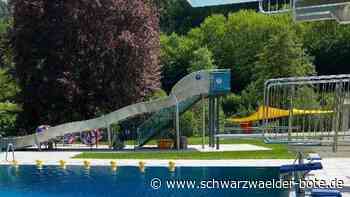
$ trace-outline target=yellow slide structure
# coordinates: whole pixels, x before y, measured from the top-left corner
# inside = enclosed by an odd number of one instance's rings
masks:
[[[291,112],[294,116],[297,115],[311,115],[328,114],[333,113],[333,111],[321,110],[307,110],[297,109],[287,110],[276,108],[270,107],[260,106],[256,112],[247,117],[239,118],[228,118],[228,122],[229,121],[233,123],[241,123],[254,122],[266,119],[272,119],[277,118],[288,117]]]

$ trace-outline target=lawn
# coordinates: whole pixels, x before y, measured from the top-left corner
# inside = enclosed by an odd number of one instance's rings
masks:
[[[295,158],[293,153],[288,151],[287,147],[282,144],[265,144],[262,140],[258,139],[229,139],[225,140],[221,140],[221,144],[249,144],[261,146],[270,148],[273,150],[255,151],[241,151],[219,152],[200,152],[178,151],[169,151],[135,152],[124,152],[112,153],[90,152],[85,152],[74,157],[74,158],[85,159],[161,159],[165,160],[172,159],[179,159],[210,160],[237,159],[290,159]],[[201,138],[197,137],[192,137],[194,138],[189,138],[189,144],[201,144]],[[155,143],[155,141],[150,143]]]

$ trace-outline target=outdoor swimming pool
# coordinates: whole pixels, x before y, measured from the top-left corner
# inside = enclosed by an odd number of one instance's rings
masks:
[[[251,197],[257,196],[261,197],[281,197],[288,196],[288,191],[283,190],[247,189],[201,189],[197,188],[191,189],[168,189],[166,185],[166,180],[195,180],[199,181],[206,180],[264,180],[279,179],[279,168],[269,167],[261,167],[257,168],[253,167],[177,167],[175,172],[171,173],[167,167],[147,167],[145,173],[141,173],[138,167],[119,167],[114,173],[109,166],[97,166],[92,167],[88,170],[81,166],[69,166],[65,169],[62,169],[57,166],[44,166],[41,170],[34,166],[27,165],[16,168],[11,166],[0,166],[0,196],[9,197],[112,197],[122,196],[127,197],[142,197],[187,196],[201,197],[208,196],[228,196]],[[155,177],[162,181],[162,186],[158,189],[151,188],[151,182]]]

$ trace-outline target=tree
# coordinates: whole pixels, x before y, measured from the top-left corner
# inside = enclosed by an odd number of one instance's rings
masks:
[[[163,90],[161,89],[157,89],[159,90],[155,90],[145,97],[145,100],[150,101],[159,99],[167,97],[167,93]]]
[[[350,56],[350,27],[347,25],[341,25],[334,21],[324,21],[320,22],[312,23],[307,23],[304,28],[302,35],[304,40],[303,43],[305,47],[311,55],[315,57],[314,62],[317,71],[320,75],[343,74],[350,73],[350,66],[349,68],[350,60],[348,57]]]
[[[0,68],[0,102],[15,102],[15,97],[17,94],[19,90],[18,86],[17,86],[16,82],[13,77],[9,74],[7,69]]]
[[[222,98],[222,106],[224,114],[229,117],[230,116],[235,115],[235,111],[236,113],[238,109],[239,109],[241,101],[241,97],[239,95],[235,94],[232,93],[232,94],[227,95]]]
[[[169,54],[162,61],[164,68],[172,68],[173,72],[178,72],[190,62],[189,59],[193,58],[193,53],[200,47],[205,47],[209,54],[212,54],[211,63],[221,68],[230,68],[232,72],[231,84],[235,97],[224,99],[225,106],[233,106],[231,110],[225,109],[225,115],[240,114],[246,114],[255,110],[257,106],[262,104],[263,85],[265,80],[277,77],[298,76],[311,75],[316,73],[312,64],[312,59],[307,53],[302,43],[305,25],[295,24],[289,15],[268,16],[251,11],[244,10],[230,14],[227,18],[223,15],[213,15],[209,17],[198,27],[193,29],[185,36],[170,35],[164,43],[166,47],[162,47],[162,53]]]
[[[273,35],[257,56],[257,60],[254,67],[255,72],[252,77],[252,81],[242,93],[241,99],[247,111],[255,110],[259,105],[263,105],[263,98],[264,82],[270,79],[274,78],[298,76],[307,76],[316,74],[315,68],[312,62],[312,58],[306,54],[306,53],[298,39],[294,33],[290,31],[285,31],[284,33]]]
[[[0,23],[0,135],[4,136],[10,135],[15,133],[16,129],[16,124],[17,116],[21,109],[20,105],[16,104],[16,97],[19,91],[18,85],[13,75],[13,71],[12,52],[9,45],[9,41],[8,30],[11,25],[11,21],[7,17],[1,16]],[[3,12],[6,5],[2,2],[0,6]]]
[[[301,44],[295,34],[291,32],[286,31],[283,33],[272,36],[268,42],[257,56],[257,61],[255,64],[255,71],[253,77],[258,84],[263,84],[267,80],[273,78],[285,77],[300,76],[312,75],[316,74],[315,68],[312,62],[312,58],[306,53],[305,49],[303,49]]]
[[[97,0],[92,1],[34,0],[13,0],[14,14],[14,23],[12,44],[14,50],[16,71],[21,89],[20,99],[23,104],[23,112],[20,117],[20,122],[26,129],[32,129],[40,124],[50,124],[54,125],[71,121],[92,118],[102,114],[142,100],[147,94],[160,87],[160,69],[158,61],[159,51],[159,35],[158,14],[156,10],[147,0],[119,1],[113,0],[106,0],[102,3]]]
[[[238,12],[229,14],[228,17],[221,15],[213,15],[207,18],[199,27],[192,30],[187,35],[201,46],[207,46],[209,50],[213,53],[214,63],[220,68],[230,68],[233,73],[232,83],[233,91],[239,92],[246,88],[252,79],[251,76],[256,72],[253,65],[255,64],[257,55],[268,42],[273,35],[281,34],[286,31],[297,31],[299,25],[295,25],[289,15],[269,16],[251,11],[247,10],[243,10]]]
[[[174,85],[182,78],[188,74],[192,72],[204,69],[211,69],[216,68],[212,55],[211,51],[207,48],[199,45],[190,38],[173,33],[169,36],[163,35],[161,37],[161,53],[162,75],[162,86],[165,91],[169,93]]]
[[[7,135],[14,134],[16,130],[16,126],[17,114],[21,111],[20,107],[16,104],[15,103],[15,99],[19,89],[17,86],[16,82],[13,77],[9,74],[8,69],[0,68],[0,135],[5,136],[3,135]]]
[[[201,70],[207,70],[212,69],[216,67],[214,64],[213,60],[213,56],[211,52],[206,48],[200,47],[202,48],[196,49],[198,50],[193,51],[192,58],[190,61],[190,66],[187,70],[188,74],[189,73]]]
[[[234,12],[243,9],[251,9],[256,10],[258,7],[257,3],[233,4],[226,5],[222,6],[211,6],[207,7],[195,8],[191,7],[187,0],[155,0],[159,6],[161,11],[160,21],[161,27],[162,32],[169,34],[174,33],[184,35],[189,32],[193,28],[197,27],[209,16],[216,14],[221,14],[227,16],[230,12]]]

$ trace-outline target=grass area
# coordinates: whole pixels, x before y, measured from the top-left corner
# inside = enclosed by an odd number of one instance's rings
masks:
[[[270,147],[270,145],[265,144],[262,140],[256,139],[222,139],[221,141],[220,139],[220,144],[250,144],[267,147]],[[202,138],[200,137],[189,137],[188,140],[188,144],[195,145],[201,145],[202,143]],[[152,140],[148,142],[147,145],[157,145],[157,140]],[[124,143],[127,145],[133,145],[136,143],[133,141],[125,141]],[[209,140],[207,136],[205,139],[205,144],[209,144]],[[107,142],[106,143],[107,145]]]
[[[85,159],[161,159],[165,160],[172,159],[184,159],[207,160],[237,159],[290,159],[295,158],[293,153],[288,151],[287,147],[282,144],[265,144],[262,140],[258,139],[229,139],[225,140],[221,140],[221,144],[249,144],[261,146],[270,148],[273,150],[259,151],[241,151],[219,152],[207,152],[173,151],[160,151],[138,152],[124,152],[112,153],[90,152],[85,152],[74,157],[74,158]],[[189,139],[189,144],[201,144],[202,138],[194,137]],[[151,143],[157,143],[155,141]]]

